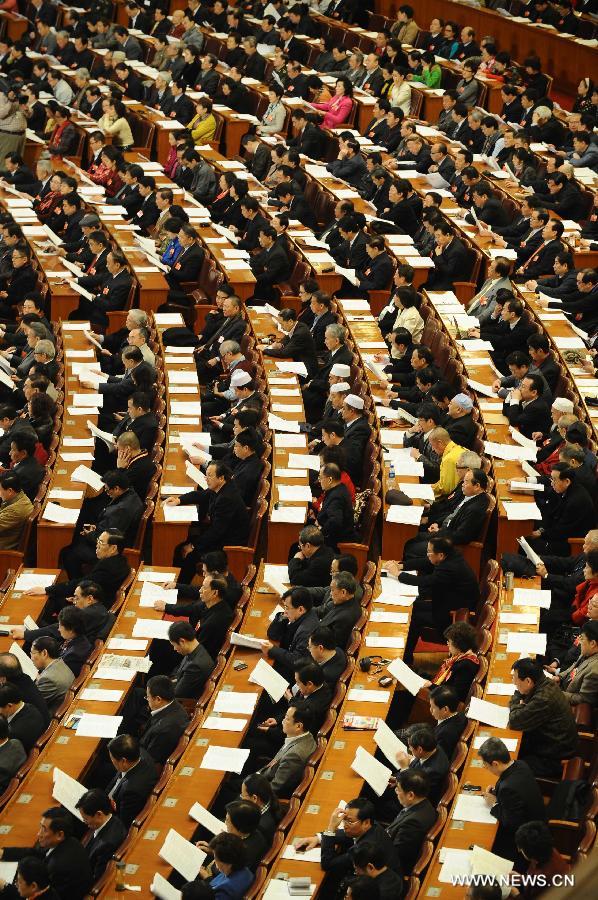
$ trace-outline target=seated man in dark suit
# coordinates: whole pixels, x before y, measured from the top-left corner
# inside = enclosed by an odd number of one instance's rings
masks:
[[[511,391],[509,401],[506,405],[506,413],[510,424],[516,428],[526,437],[531,439],[534,432],[544,434],[549,430],[551,423],[550,407],[542,398],[543,388],[543,380],[539,374],[532,374],[528,373],[522,380],[519,387]]]
[[[64,663],[68,666],[76,677],[80,674],[81,669],[91,653],[92,645],[85,635],[85,617],[82,610],[74,606],[68,605],[61,610],[58,615],[58,629],[62,643],[60,657]]]
[[[397,753],[397,761],[401,770],[421,771],[426,774],[428,781],[428,797],[433,804],[437,804],[444,789],[446,777],[449,771],[449,761],[443,749],[439,746],[433,730],[429,724],[411,726],[407,738],[409,753]]]
[[[286,740],[270,762],[258,772],[268,779],[274,792],[278,798],[289,798],[301,781],[308,761],[318,745],[312,735],[312,716],[310,711],[301,700],[294,700],[289,706],[282,721],[282,727]],[[289,742],[289,738],[295,738]]]
[[[309,850],[321,845],[321,868],[326,874],[326,887],[330,890],[329,896],[344,896],[345,887],[350,884],[354,874],[354,855],[361,847],[374,845],[383,849],[393,871],[401,872],[399,860],[391,838],[385,829],[375,819],[376,811],[373,803],[365,797],[358,797],[347,802],[344,809],[338,808],[333,811],[327,829],[320,834],[307,838],[299,838],[295,843],[297,850]]]
[[[250,266],[256,278],[254,301],[260,302],[265,301],[276,302],[275,286],[285,281],[290,273],[289,260],[282,246],[278,243],[276,230],[268,225],[263,225],[259,233],[259,243],[262,251],[250,259]]]
[[[45,467],[40,464],[34,455],[37,443],[35,434],[23,429],[15,433],[11,440],[10,454],[11,462],[11,471],[18,475],[24,492],[33,503],[41,483],[46,473]]]
[[[354,848],[353,857],[354,870],[358,878],[353,881],[351,887],[351,896],[355,898],[355,887],[356,881],[363,882],[365,892],[362,897],[368,900],[372,900],[372,888],[378,891],[379,900],[397,900],[403,896],[404,884],[401,875],[389,865],[390,856],[387,848],[378,843],[371,843],[366,840]]]
[[[175,686],[169,677],[158,675],[149,679],[146,686],[146,695],[150,713],[150,717],[146,724],[140,739],[140,747],[158,764],[163,766],[176,747],[189,722],[189,717],[181,704],[175,698]]]
[[[175,685],[175,697],[196,698],[200,696],[207,681],[214,667],[214,661],[197,639],[196,633],[192,625],[188,622],[178,621],[169,627],[169,640],[174,650],[184,658],[172,674]]]
[[[53,807],[45,810],[42,814],[35,847],[4,847],[2,851],[2,861],[7,862],[21,861],[26,857],[33,857],[46,863],[50,884],[58,897],[73,900],[83,900],[92,884],[91,868],[87,851],[73,835],[73,818],[63,807]]]
[[[92,879],[95,883],[103,874],[113,855],[123,842],[127,834],[127,830],[121,821],[114,812],[112,801],[106,792],[99,789],[93,789],[85,792],[77,802],[76,807],[89,830],[85,847],[87,851],[92,869]]]
[[[454,281],[466,278],[469,272],[468,258],[464,244],[457,238],[451,226],[443,221],[439,221],[435,226],[434,235],[436,242],[436,247],[433,253],[434,268],[430,270],[427,280],[423,286],[428,290],[452,290]]]
[[[507,370],[506,357],[515,350],[527,351],[527,341],[535,327],[523,316],[524,306],[522,302],[514,297],[505,300],[502,307],[498,305],[492,317],[481,324],[479,335],[482,339],[490,341],[493,347],[492,357],[496,365],[504,374]]]
[[[16,687],[20,700],[35,707],[42,717],[45,728],[49,724],[50,718],[48,708],[42,695],[33,680],[23,672],[18,658],[13,653],[0,653],[0,686],[10,685]]]
[[[378,236],[368,238],[366,245],[368,260],[364,266],[356,271],[359,290],[366,292],[378,290],[384,290],[389,287],[393,273],[393,265],[386,249],[386,245],[383,237]]]
[[[6,884],[2,892],[7,900],[14,900],[26,896],[31,897],[42,896],[47,900],[60,900],[59,895],[51,885],[46,861],[36,856],[30,855],[20,860],[17,867],[17,876],[19,888],[14,884]]]
[[[179,242],[183,248],[182,252],[177,256],[176,261],[166,276],[170,288],[168,296],[168,302],[175,303],[188,302],[187,294],[183,288],[183,284],[187,282],[197,282],[200,273],[204,262],[205,252],[198,242],[198,234],[195,228],[189,224],[182,224],[178,236]]]
[[[288,563],[289,580],[292,585],[308,587],[327,587],[330,582],[330,567],[334,554],[332,549],[325,544],[324,536],[319,528],[313,525],[307,525],[299,532],[298,548],[297,552],[292,555]]]
[[[109,783],[106,788],[108,795],[115,805],[115,812],[127,830],[137,815],[143,808],[157,780],[157,773],[155,763],[140,747],[139,742],[135,737],[127,734],[120,734],[109,742],[108,749],[111,762],[117,774]]]
[[[114,603],[118,590],[130,572],[130,566],[123,552],[125,546],[124,535],[116,528],[107,528],[98,535],[95,548],[96,558],[88,574],[88,579],[97,585],[100,589],[103,604],[109,608]],[[32,588],[23,593],[35,596],[45,593],[48,598],[46,613],[56,614],[67,602],[67,598],[72,596],[81,580],[79,577],[50,585],[45,588]]]
[[[198,505],[198,525],[192,524],[189,531],[188,540],[175,549],[173,564],[180,567],[179,582],[189,583],[195,574],[197,562],[205,552],[212,550],[223,550],[225,545],[236,546],[244,546],[249,537],[250,519],[243,499],[233,480],[233,474],[227,466],[220,462],[211,462],[206,468],[206,478],[209,490],[192,492],[187,496],[190,502]]]
[[[459,710],[460,701],[457,692],[449,685],[431,686],[429,694],[430,710],[431,714],[436,721],[434,732],[437,741],[438,747],[442,748],[448,759],[451,760],[458,743],[466,727],[468,720],[464,712]]]
[[[415,537],[406,542],[403,553],[403,562],[407,569],[414,568],[420,572],[433,570],[426,557],[428,542],[430,535],[450,538],[454,545],[467,544],[478,539],[485,520],[489,501],[488,488],[488,476],[480,469],[470,469],[465,473],[462,483],[462,499],[454,510],[449,513],[440,525],[435,523],[427,526]]]
[[[142,502],[146,500],[150,484],[156,472],[156,465],[150,456],[150,451],[141,447],[139,439],[136,433],[131,430],[120,434],[116,442],[117,460],[117,467],[126,471],[132,488],[138,495]],[[150,428],[149,430],[158,430]]]
[[[319,623],[319,619],[313,608],[313,601],[304,587],[293,587],[284,593],[282,599],[282,612],[276,614],[267,631],[268,645],[263,652],[274,661],[274,667],[287,678],[292,677],[295,664],[300,660],[305,660],[308,654],[308,639]]]
[[[31,751],[40,735],[45,731],[46,723],[40,711],[30,703],[23,702],[17,688],[13,685],[8,683],[0,687],[0,715],[6,718],[8,725],[8,736],[19,741],[27,754]]]
[[[91,299],[81,296],[77,309],[70,313],[68,318],[72,320],[89,319],[94,331],[103,333],[107,330],[109,323],[107,312],[125,309],[126,304],[133,281],[132,277],[127,268],[127,260],[119,250],[112,250],[108,255],[106,262],[107,272],[102,285],[97,294]]]
[[[386,829],[393,842],[400,866],[400,872],[411,872],[421,850],[422,844],[428,832],[436,821],[437,811],[427,797],[429,789],[428,777],[424,771],[408,768],[399,772],[396,779],[396,795],[402,809]]]
[[[0,715],[0,791],[4,792],[11,781],[27,758],[27,754],[21,742],[10,735],[9,724],[4,715]]]
[[[283,308],[278,317],[280,330],[285,334],[283,338],[263,348],[264,355],[282,359],[291,359],[297,362],[304,362],[309,376],[314,375],[318,370],[317,353],[313,338],[307,325],[297,320],[297,315],[294,309]]]

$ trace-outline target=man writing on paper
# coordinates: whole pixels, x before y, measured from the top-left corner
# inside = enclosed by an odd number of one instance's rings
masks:
[[[92,877],[94,883],[102,876],[115,851],[120,847],[127,834],[126,828],[114,812],[113,802],[106,792],[99,789],[93,789],[85,792],[77,802],[76,807],[89,830],[85,846],[92,869]]]

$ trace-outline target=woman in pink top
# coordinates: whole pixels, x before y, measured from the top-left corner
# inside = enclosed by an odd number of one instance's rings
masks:
[[[313,108],[324,110],[325,114],[321,124],[325,128],[333,129],[346,122],[350,114],[352,107],[353,86],[349,79],[344,77],[337,80],[334,96],[327,102],[311,104]]]

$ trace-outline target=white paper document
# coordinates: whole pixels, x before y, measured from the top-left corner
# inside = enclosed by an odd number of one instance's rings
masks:
[[[270,515],[270,521],[274,523],[287,523],[304,524],[306,516],[307,510],[306,506],[281,506],[273,509]]]
[[[298,851],[293,844],[288,844],[285,849],[282,855],[282,859],[286,859],[311,863],[320,863],[321,859],[321,849],[319,846],[307,851]]]
[[[52,795],[55,800],[77,818],[83,822],[82,816],[76,808],[76,804],[87,789],[75,779],[57,767],[54,767],[53,774],[53,778],[54,782]]]
[[[182,896],[182,893],[171,885],[163,876],[155,872],[150,888],[151,893],[160,900],[181,900]]]
[[[367,635],[365,641],[365,646],[368,647],[380,649],[403,649],[405,645],[405,639],[402,637],[394,637],[390,636],[386,637],[380,637],[372,635]]]
[[[313,498],[312,491],[308,485],[291,485],[279,484],[277,487],[279,500],[285,502],[293,502],[297,501],[310,502]]]
[[[189,523],[198,521],[198,511],[196,506],[177,506],[167,505],[163,507],[164,520],[167,522]]]
[[[258,693],[251,693],[220,690],[216,697],[213,708],[213,712],[242,714],[247,715],[251,715],[255,708],[258,698]]]
[[[508,707],[500,706],[478,698],[473,697],[470,701],[466,714],[469,718],[477,720],[491,726],[499,728],[508,728],[509,711]]]
[[[59,524],[68,524],[73,525],[76,523],[81,511],[80,508],[63,507],[48,500],[45,507],[42,518],[48,521]]]
[[[399,752],[404,753],[408,752],[407,747],[394,733],[388,726],[383,719],[379,719],[377,729],[374,734],[374,741],[379,748],[391,764],[394,769],[397,765],[397,755]]]
[[[94,490],[99,491],[105,486],[101,476],[88,467],[81,465],[76,468],[71,474],[71,479],[72,481],[86,484]]]
[[[84,713],[81,717],[76,729],[77,736],[84,736],[106,738],[112,738],[116,736],[119,727],[123,720],[123,716],[116,716],[96,714]]]
[[[188,881],[194,880],[197,876],[207,854],[192,843],[184,838],[174,829],[170,829],[158,855],[168,863]]]
[[[541,512],[535,502],[514,502],[502,501],[508,520],[515,521],[528,521],[526,520],[536,521],[541,519]]]
[[[273,701],[276,703],[280,700],[289,686],[288,681],[263,659],[260,659],[249,677],[249,682],[256,684],[265,689]]]
[[[167,583],[175,580],[177,575],[176,572],[153,571],[146,568],[139,572],[137,577],[139,581],[149,581],[163,583]]]
[[[426,680],[413,671],[402,659],[397,658],[390,663],[387,668],[391,675],[415,697],[425,684]]]
[[[300,429],[299,421],[294,421],[285,419],[278,416],[273,413],[269,413],[268,420],[269,427],[274,431],[278,432],[299,433]]]
[[[228,731],[239,732],[243,731],[249,720],[222,716],[209,715],[201,725],[202,729],[221,731]]]
[[[195,802],[189,811],[189,815],[196,821],[208,829],[212,834],[216,835],[227,830],[224,822],[220,820],[199,803]]]
[[[122,699],[123,691],[117,690],[90,688],[86,688],[81,692],[80,697],[81,700],[85,700],[101,702],[118,702]]]
[[[371,754],[360,745],[356,751],[355,757],[350,767],[369,784],[378,796],[381,796],[387,788],[389,779],[393,771],[380,762]]]
[[[172,622],[159,619],[137,619],[132,632],[133,637],[153,639],[168,639],[168,632]]]
[[[527,655],[532,654],[537,654],[544,655],[546,651],[547,636],[545,633],[531,632],[509,632],[507,639],[507,653],[518,653]]]
[[[250,749],[244,749],[214,746],[210,744],[200,764],[200,768],[217,771],[241,773],[250,753]]]
[[[390,692],[385,690],[353,688],[348,692],[347,699],[349,702],[388,703],[390,699]]]
[[[521,588],[518,587],[514,589],[513,601],[513,605],[520,606],[532,606],[547,609],[551,606],[551,590]]]
[[[424,505],[418,506],[411,506],[393,505],[389,507],[386,517],[387,522],[410,525],[415,526],[419,526],[425,509]]]
[[[261,650],[263,646],[263,639],[257,638],[253,636],[241,634],[242,633],[233,632],[230,639],[230,643],[235,646],[245,647],[245,648],[250,649]]]
[[[501,739],[509,751],[513,752],[517,750],[518,742],[518,738],[511,738],[503,737]],[[474,738],[473,747],[475,749],[479,749],[482,745],[488,738],[485,736],[479,736]]]
[[[476,794],[461,793],[458,796],[452,815],[453,820],[483,824],[496,824],[497,820],[491,815],[490,810],[482,795]]]
[[[39,588],[44,588],[54,583],[55,579],[55,575],[43,574],[37,574],[33,571],[28,573],[21,573],[14,582],[13,589],[14,590],[24,591],[34,587]]]
[[[397,612],[391,612],[383,610],[378,610],[374,609],[370,615],[370,622],[401,624],[407,624],[409,617],[409,613]]]
[[[31,659],[22,649],[20,645],[15,642],[13,642],[9,649],[9,652],[17,657],[21,665],[22,670],[26,674],[34,681],[38,676],[38,671]]]

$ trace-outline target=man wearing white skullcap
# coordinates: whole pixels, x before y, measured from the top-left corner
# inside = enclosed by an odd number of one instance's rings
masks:
[[[233,437],[234,419],[236,412],[244,408],[262,409],[263,399],[256,389],[255,383],[250,374],[242,370],[236,370],[231,377],[231,387],[234,391],[236,400],[232,404],[229,411],[218,416],[210,416],[207,423],[208,429],[216,434],[219,443],[228,441]]]
[[[459,393],[450,400],[448,408],[448,416],[444,424],[444,426],[455,443],[467,449],[472,449],[477,435],[477,427],[473,417],[473,402],[470,396],[464,393]]]
[[[346,457],[346,469],[355,485],[361,485],[366,447],[371,434],[371,429],[366,416],[364,414],[364,399],[356,394],[349,393],[344,400],[341,413],[345,426],[345,433],[342,444]]]
[[[339,379],[343,380],[349,378],[351,373],[350,365],[348,365],[337,363],[332,366],[329,377],[329,382],[334,383],[333,379]]]

